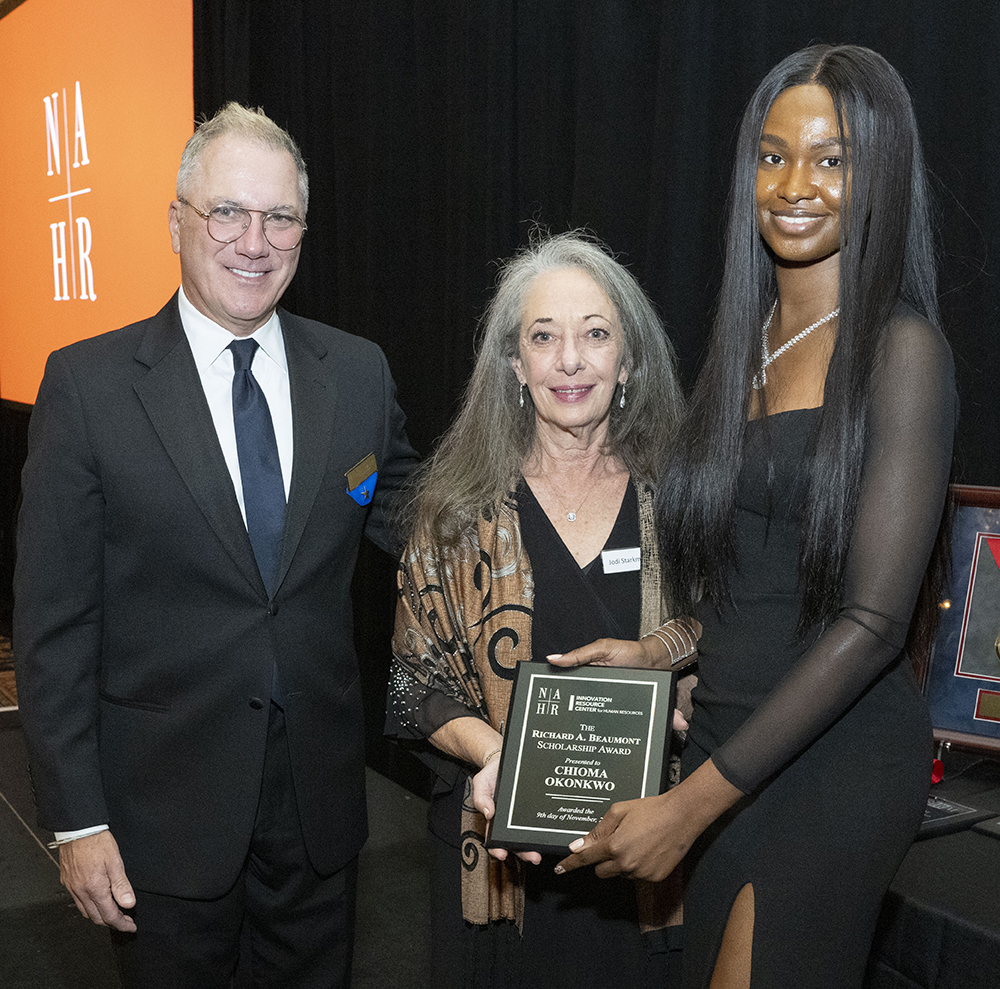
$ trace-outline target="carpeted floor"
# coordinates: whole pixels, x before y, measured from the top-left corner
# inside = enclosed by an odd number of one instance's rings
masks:
[[[0,636],[0,708],[17,706],[17,696],[13,666],[13,656],[10,639],[5,636]]]
[[[0,985],[6,989],[120,989],[106,932],[82,919],[59,883],[57,857],[45,845],[53,836],[37,827],[27,777],[23,738],[15,716],[8,713],[0,724]],[[353,989],[427,989],[429,959],[429,931],[426,847],[426,803],[395,783],[369,769],[368,782],[371,837],[361,856],[358,920]]]

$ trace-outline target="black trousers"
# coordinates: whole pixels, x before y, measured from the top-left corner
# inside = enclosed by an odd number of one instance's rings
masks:
[[[303,843],[291,774],[283,710],[272,702],[261,795],[248,857],[239,877],[230,891],[217,900],[191,900],[136,890],[135,934],[112,933],[112,940],[124,989],[338,989],[349,987],[355,924],[357,860],[330,876],[321,876],[313,870]]]

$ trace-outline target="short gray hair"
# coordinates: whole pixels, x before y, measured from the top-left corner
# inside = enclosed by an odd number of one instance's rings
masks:
[[[224,136],[232,135],[262,144],[270,149],[287,151],[295,163],[298,179],[298,188],[304,214],[307,212],[309,195],[307,169],[299,147],[290,134],[267,116],[262,108],[250,109],[230,100],[213,117],[200,123],[184,148],[177,177],[177,193],[179,197],[186,195],[205,149],[213,141]]]

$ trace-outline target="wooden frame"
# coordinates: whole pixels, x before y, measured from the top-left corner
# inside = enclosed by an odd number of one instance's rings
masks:
[[[952,486],[951,493],[955,506],[951,555],[950,597],[940,603],[941,612],[939,625],[928,659],[923,688],[929,703],[936,741],[1000,754],[1000,487]]]

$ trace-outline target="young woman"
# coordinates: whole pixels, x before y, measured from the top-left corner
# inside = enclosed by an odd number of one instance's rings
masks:
[[[931,763],[931,727],[903,644],[943,516],[957,404],[950,351],[940,332],[925,172],[911,103],[899,75],[881,56],[864,48],[816,46],[787,57],[763,80],[745,113],[740,134],[728,225],[727,264],[710,355],[697,387],[684,436],[661,481],[658,518],[679,611],[694,605],[704,628],[682,784],[662,796],[616,806],[561,867],[598,862],[597,873],[660,878],[685,856],[685,986],[763,988],[860,987],[880,902],[923,817]]]

